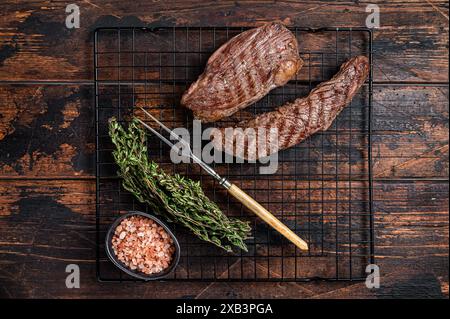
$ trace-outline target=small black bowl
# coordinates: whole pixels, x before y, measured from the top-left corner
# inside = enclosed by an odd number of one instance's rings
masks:
[[[167,276],[175,269],[178,264],[180,257],[180,247],[179,243],[177,239],[167,225],[157,218],[149,214],[137,211],[129,211],[128,213],[124,214],[115,220],[110,227],[107,233],[106,238],[106,251],[109,258],[117,267],[129,275],[142,280],[148,281],[161,279]],[[172,262],[170,266],[161,272],[149,275],[147,275],[137,270],[132,270],[120,261],[119,261],[114,252],[112,248],[112,239],[115,230],[121,221],[129,217],[135,215],[139,215],[148,218],[152,220],[162,227],[172,237],[175,248],[174,256]]]

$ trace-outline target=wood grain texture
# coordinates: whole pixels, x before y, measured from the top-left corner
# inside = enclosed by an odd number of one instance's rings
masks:
[[[196,1],[163,1],[151,2],[143,0],[128,2],[114,0],[107,3],[100,1],[87,1],[80,4],[81,14],[81,29],[69,29],[65,27],[65,2],[49,2],[23,1],[19,8],[15,1],[3,1],[2,6],[2,22],[0,28],[0,80],[89,80],[93,78],[91,33],[97,26],[123,25],[176,26],[250,26],[268,21],[279,20],[290,26],[320,27],[325,26],[364,26],[367,15],[365,11],[366,3],[336,3],[331,1],[309,2],[226,1],[204,1],[200,4]],[[448,81],[448,25],[448,3],[444,1],[433,1],[433,5],[427,2],[413,1],[407,3],[386,1],[371,1],[380,6],[381,16],[381,29],[375,33],[375,79],[397,81]]]
[[[93,101],[93,87],[88,85],[76,85],[56,86],[55,85],[0,85],[0,105],[2,112],[0,119],[0,177],[93,177],[95,141]],[[374,174],[375,178],[444,177],[448,176],[448,88],[440,87],[424,87],[408,85],[391,88],[383,85],[374,87],[374,103],[373,148]],[[323,155],[329,162],[325,162],[325,169],[333,173],[336,141],[332,134],[325,138],[325,154],[320,152],[321,138],[314,138],[311,146],[315,146],[318,151],[308,154],[305,143],[299,145],[297,155],[302,158],[320,161]],[[338,167],[344,173],[348,173],[348,153],[349,135],[341,135],[338,142],[342,149],[341,159],[344,163]],[[351,171],[355,174],[362,171],[363,160],[358,160],[365,151],[363,147],[354,151]],[[287,164],[278,170],[285,174],[294,173],[294,164]],[[348,120],[349,110],[338,118],[342,122]],[[357,140],[359,134],[353,133],[354,148],[360,145]],[[172,124],[184,126],[181,113],[180,121]],[[353,113],[353,120],[358,119],[358,113],[356,109]],[[104,105],[111,105],[115,100],[103,101]],[[311,174],[320,172],[320,166],[317,171],[311,169]],[[173,110],[168,110],[170,118]],[[219,173],[223,173],[219,167]]]
[[[81,29],[68,30],[64,25],[66,3],[57,1],[7,1],[2,1],[0,19],[0,297],[99,298],[277,298],[448,298],[449,188],[448,133],[448,88],[444,85],[416,85],[425,81],[440,83],[448,81],[448,1],[370,1],[380,6],[381,28],[374,32],[374,80],[402,82],[398,85],[374,85],[373,131],[374,195],[376,257],[382,276],[380,289],[368,290],[363,283],[336,282],[284,283],[149,283],[142,285],[122,283],[120,287],[99,283],[95,280],[95,191],[94,166],[95,140],[93,98],[92,31],[99,26],[253,26],[278,19],[289,26],[313,27],[330,26],[363,26],[366,18],[366,3],[321,1],[219,1],[81,1]],[[307,197],[316,197],[314,175],[321,172],[314,170],[301,181],[279,180],[283,175],[308,168],[305,159],[315,161],[326,158],[325,170],[333,170],[335,137],[331,134],[325,138],[326,152],[308,152],[304,144],[297,149],[302,159],[298,168],[284,164],[271,182],[274,188],[272,194],[256,189],[253,183],[239,183],[239,172],[230,178],[264,204],[271,195],[274,202],[268,208],[275,213],[296,209],[308,213]],[[271,261],[270,270],[266,261],[257,263],[257,274],[278,278],[284,266],[291,275],[296,259],[286,258],[283,266],[280,258]],[[300,267],[304,273],[333,274],[335,265],[326,259],[301,258]],[[81,267],[81,290],[67,289],[65,285],[65,266],[74,262]],[[365,151],[356,147],[351,152],[353,161],[339,166],[339,174],[362,172],[361,158]],[[301,48],[310,47],[319,40],[321,46],[333,46],[329,39],[314,34],[299,43]],[[236,260],[230,271],[238,276],[240,271],[254,271],[251,266]],[[226,204],[226,192],[207,192],[222,205]],[[348,185],[339,183],[339,198],[348,200]],[[348,159],[348,148],[342,148],[338,155],[343,164]],[[336,194],[331,191],[326,194],[329,204],[333,204]],[[282,187],[297,188],[296,194],[281,192]],[[324,208],[312,202],[312,212],[321,212]],[[339,136],[340,144],[347,146],[349,136]],[[364,201],[356,191],[351,196],[357,203]],[[205,187],[213,186],[209,179],[202,177]],[[103,101],[107,105],[118,101],[112,97]],[[156,71],[139,76],[158,76]],[[200,178],[198,170],[193,169],[194,178]],[[137,104],[147,102],[138,95]],[[178,87],[177,91],[180,95],[185,87]],[[342,203],[339,207],[343,212],[347,207]],[[355,180],[352,187],[362,186]],[[327,222],[334,223],[331,215]]]
[[[70,181],[2,180],[0,184],[0,226],[2,230],[0,234],[0,297],[65,297],[72,298],[91,297],[162,298],[167,297],[232,298],[253,297],[324,298],[366,297],[371,298],[408,297],[443,297],[448,286],[448,215],[444,214],[448,206],[448,184],[440,182],[408,182],[376,183],[375,214],[375,227],[377,231],[377,242],[376,257],[382,273],[382,288],[375,291],[368,290],[363,284],[341,283],[284,283],[280,284],[258,283],[249,284],[229,283],[148,283],[144,285],[122,284],[119,289],[111,289],[111,284],[98,284],[95,279],[95,183],[91,181]],[[81,289],[76,291],[65,288],[65,266],[71,262],[81,266]],[[319,264],[317,259],[302,259],[302,268],[311,269],[325,266],[324,271],[333,271],[333,267]],[[271,277],[277,278],[278,260],[273,260]],[[268,272],[266,262],[258,264],[258,272]],[[241,266],[238,261],[234,266],[238,272]],[[413,200],[407,200],[418,194],[423,194]],[[293,263],[285,263],[285,267],[293,267]]]
[[[66,86],[51,86],[41,85],[35,86],[19,85],[0,86],[0,94],[1,98],[0,107],[2,111],[0,118],[0,140],[2,176],[30,176],[39,177],[54,176],[63,177],[92,176],[94,164],[93,156],[95,148],[94,113],[92,105],[92,87]]]

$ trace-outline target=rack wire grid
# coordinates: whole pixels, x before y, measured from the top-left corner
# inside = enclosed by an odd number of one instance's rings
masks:
[[[294,147],[278,152],[278,171],[269,175],[258,174],[262,163],[213,164],[214,169],[247,192],[309,243],[309,251],[300,251],[232,198],[208,175],[195,164],[174,164],[170,161],[169,148],[154,136],[148,135],[148,146],[150,157],[169,173],[177,172],[200,182],[206,194],[217,203],[226,215],[249,221],[252,226],[251,237],[246,241],[248,252],[227,253],[219,248],[199,240],[179,226],[170,225],[181,244],[181,259],[176,271],[164,280],[219,281],[301,281],[317,279],[328,280],[364,280],[366,264],[374,263],[374,233],[372,203],[371,140],[372,73],[350,105],[345,108],[326,132],[316,134]],[[95,31],[94,42],[96,130],[96,185],[97,276],[100,281],[132,281],[136,280],[119,271],[106,257],[104,241],[107,229],[114,219],[128,210],[148,210],[123,189],[111,153],[113,146],[109,138],[107,120],[113,116],[123,123],[130,119],[136,106],[143,106],[169,128],[186,127],[192,132],[192,114],[179,105],[181,95],[203,71],[208,58],[221,44],[248,28],[222,27],[170,27],[152,28],[125,28],[100,28]],[[275,89],[258,102],[237,113],[234,117],[222,120],[221,125],[232,125],[236,119],[244,119],[269,110],[307,94],[317,84],[330,78],[349,57],[360,54],[368,56],[372,67],[372,32],[365,28],[325,28],[316,30],[296,27],[290,29],[298,39],[300,55],[305,63],[294,79],[282,87]]]

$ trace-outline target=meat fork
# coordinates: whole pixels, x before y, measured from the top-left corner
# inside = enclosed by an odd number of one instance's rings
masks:
[[[144,114],[156,123],[174,139],[181,143],[188,152],[188,156],[208,173],[236,199],[285,237],[296,246],[302,250],[308,250],[308,244],[278,219],[255,200],[237,186],[224,177],[222,177],[212,168],[195,155],[192,151],[189,143],[176,134],[143,108],[140,107]],[[140,123],[173,149],[179,153],[180,149],[156,130],[140,119],[137,119]]]

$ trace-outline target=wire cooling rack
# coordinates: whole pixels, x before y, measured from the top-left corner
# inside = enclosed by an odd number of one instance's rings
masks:
[[[176,172],[200,181],[207,195],[219,205],[225,214],[249,221],[253,227],[251,237],[246,241],[248,252],[227,253],[212,245],[200,241],[180,227],[172,225],[182,249],[179,266],[168,280],[247,281],[299,281],[316,279],[331,280],[360,280],[365,278],[365,267],[374,261],[374,236],[372,202],[371,139],[372,73],[364,86],[326,132],[316,134],[300,144],[279,153],[278,171],[270,175],[259,175],[260,163],[214,164],[214,168],[253,197],[309,243],[309,250],[305,252],[299,250],[235,201],[195,164],[173,164],[170,160],[168,148],[154,136],[149,136],[148,145],[150,157],[168,172]],[[181,95],[203,70],[209,56],[222,44],[247,28],[209,28],[165,27],[161,28],[100,28],[95,31],[94,41],[96,132],[96,189],[97,275],[100,281],[135,281],[114,267],[105,254],[104,242],[107,228],[118,215],[129,210],[149,211],[122,188],[111,153],[113,146],[108,136],[107,121],[113,116],[126,123],[136,106],[144,107],[168,127],[185,127],[192,131],[192,114],[179,105]],[[222,125],[233,124],[236,119],[244,119],[269,110],[308,93],[315,85],[332,77],[343,62],[355,55],[367,55],[372,67],[372,32],[364,28],[327,28],[315,30],[303,28],[290,28],[298,40],[300,54],[305,63],[295,79],[284,86],[271,91],[266,97],[230,118],[220,121]]]

